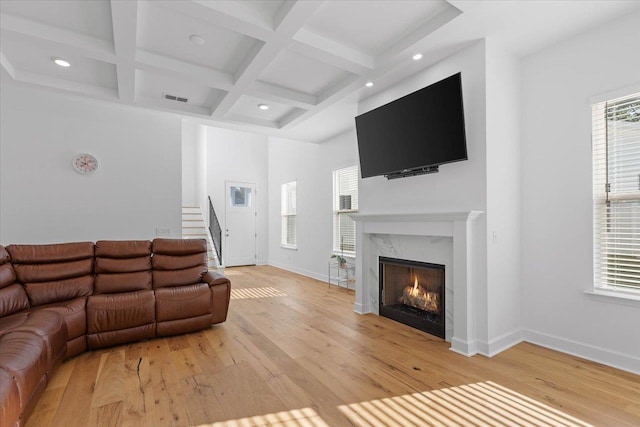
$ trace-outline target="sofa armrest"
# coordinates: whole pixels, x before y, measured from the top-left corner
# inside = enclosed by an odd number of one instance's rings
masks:
[[[207,283],[211,289],[212,301],[212,324],[221,323],[226,320],[229,306],[231,287],[230,279],[219,273],[214,271],[208,271],[202,278],[203,282]]]
[[[202,278],[203,282],[207,283],[211,287],[218,285],[222,285],[225,284],[230,285],[230,281],[227,277],[222,274],[215,271],[207,271]]]

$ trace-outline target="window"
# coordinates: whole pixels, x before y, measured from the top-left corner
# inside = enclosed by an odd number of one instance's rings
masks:
[[[293,181],[282,185],[281,190],[281,242],[282,246],[292,248],[296,248],[297,241],[296,230],[296,192],[297,182]]]
[[[251,187],[246,187],[230,186],[230,206],[235,207],[251,207]]]
[[[636,94],[592,105],[593,127],[592,131],[594,171],[594,282],[596,288],[617,291],[640,291],[640,92]]]
[[[334,188],[334,247],[334,251],[339,252],[343,252],[355,255],[355,224],[348,214],[358,212],[358,167],[354,165],[333,172]]]

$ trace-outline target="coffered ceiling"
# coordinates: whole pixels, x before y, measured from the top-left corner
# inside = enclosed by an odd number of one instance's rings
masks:
[[[62,1],[0,0],[0,58],[3,82],[15,82],[139,107],[172,112],[210,124],[302,140],[319,142],[352,126],[356,102],[393,84],[484,37],[492,37],[516,54],[525,55],[596,24],[640,8],[640,1],[414,1],[282,0],[202,1],[120,0]],[[62,58],[72,65],[66,68],[53,64],[53,58]],[[411,60],[414,53],[423,53],[420,61]],[[270,106],[266,111],[257,107],[262,104]],[[370,80],[375,86],[364,87]]]

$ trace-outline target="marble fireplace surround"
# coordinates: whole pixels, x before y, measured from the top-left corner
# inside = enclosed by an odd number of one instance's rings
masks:
[[[358,214],[350,215],[356,223],[356,276],[354,311],[360,314],[372,313],[379,314],[378,255],[390,255],[381,253],[380,246],[392,246],[394,238],[400,242],[411,236],[420,244],[431,247],[427,252],[435,250],[442,252],[434,256],[439,259],[415,259],[424,255],[422,251],[416,251],[414,243],[413,249],[391,248],[393,257],[445,264],[446,270],[446,294],[447,341],[451,340],[451,350],[469,357],[477,353],[472,323],[475,317],[473,300],[475,247],[474,242],[476,219],[484,212],[478,211],[459,212],[403,213],[383,214]],[[447,243],[451,238],[452,244]]]

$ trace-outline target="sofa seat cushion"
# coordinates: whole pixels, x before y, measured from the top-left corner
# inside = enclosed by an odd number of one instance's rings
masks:
[[[13,426],[20,416],[21,409],[19,392],[15,381],[10,373],[4,369],[0,369],[0,426]]]
[[[82,297],[71,300],[37,307],[31,310],[34,311],[44,309],[52,310],[61,314],[66,325],[68,334],[67,349],[65,359],[69,358],[86,351],[86,333],[87,329],[86,310],[87,297]]]
[[[64,359],[66,352],[66,346],[68,338],[67,328],[62,315],[55,311],[49,309],[33,311],[23,314],[13,315],[3,319],[3,325],[6,318],[7,324],[11,324],[11,329],[6,333],[23,332],[31,333],[40,337],[45,345],[47,365],[47,372],[52,372]]]
[[[94,295],[88,298],[87,305],[87,339],[89,348],[94,348],[118,344],[140,339],[153,337],[155,333],[155,297],[152,290],[114,294]],[[147,329],[143,328],[142,336],[128,333],[124,330],[142,327],[151,325],[151,335],[147,337]],[[98,339],[100,334],[113,338],[105,339]]]
[[[15,331],[10,331],[0,337],[0,369],[6,371],[13,377],[19,392],[21,412],[27,406],[32,395],[37,389],[42,379],[45,378],[47,370],[47,353],[46,346],[41,337],[31,332]]]
[[[211,324],[211,292],[206,282],[194,285],[156,289],[155,293],[156,295],[156,309],[157,331],[157,336],[166,336],[190,332],[203,329],[207,327]],[[186,320],[183,322],[175,322],[180,320]]]

